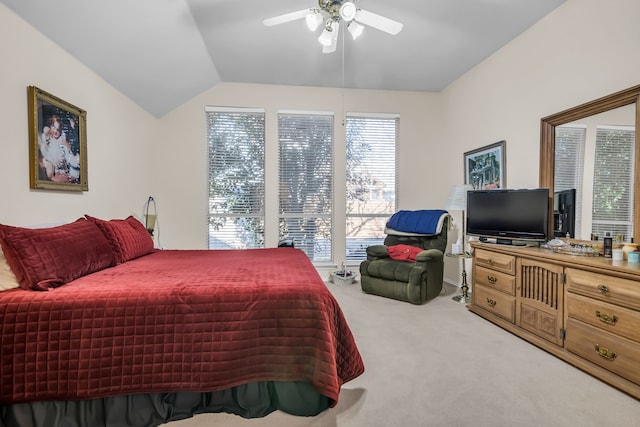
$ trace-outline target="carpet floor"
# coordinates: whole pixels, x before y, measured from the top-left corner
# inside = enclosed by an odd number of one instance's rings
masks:
[[[464,305],[450,299],[460,291],[454,286],[446,285],[442,295],[421,306],[361,293],[360,284],[340,285],[329,283],[329,287],[339,302],[351,327],[365,363],[366,371],[362,376],[344,385],[337,405],[315,417],[296,417],[277,411],[261,419],[245,419],[231,414],[201,414],[189,419],[169,423],[169,427],[203,427],[207,426],[250,427],[276,426],[281,427],[421,426],[528,427],[600,427],[606,425],[621,427],[640,426],[640,402],[562,361],[468,311]]]

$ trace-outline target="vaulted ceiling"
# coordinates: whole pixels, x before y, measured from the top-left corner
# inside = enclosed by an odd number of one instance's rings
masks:
[[[154,116],[160,117],[197,95],[221,82],[230,82],[438,92],[567,0],[356,0],[356,6],[403,23],[402,31],[394,36],[370,27],[355,41],[343,30],[335,53],[323,54],[317,39],[321,29],[313,33],[308,30],[303,19],[272,27],[263,26],[263,19],[298,10],[319,7],[316,0],[113,0],[106,1],[77,0],[0,0],[12,10]]]

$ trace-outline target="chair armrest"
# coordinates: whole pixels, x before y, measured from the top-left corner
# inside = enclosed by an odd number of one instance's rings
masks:
[[[374,245],[366,248],[367,259],[369,260],[382,259],[389,258],[388,253],[388,249],[386,245]]]
[[[443,252],[437,249],[427,249],[417,254],[416,259],[416,263],[425,262],[431,262],[443,259]]]

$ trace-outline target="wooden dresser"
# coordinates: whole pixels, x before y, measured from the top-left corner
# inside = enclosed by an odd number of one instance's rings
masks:
[[[640,264],[630,264],[625,261],[613,261],[609,258],[558,254],[546,249],[479,243],[472,243],[473,260],[472,279],[472,302],[468,308],[475,313],[634,397],[640,400]]]

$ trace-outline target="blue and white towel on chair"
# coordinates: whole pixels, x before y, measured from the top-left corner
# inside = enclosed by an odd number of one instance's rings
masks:
[[[391,234],[434,235],[439,234],[442,230],[444,219],[450,214],[445,210],[417,210],[413,211],[401,210],[391,216],[386,225],[385,234]]]

